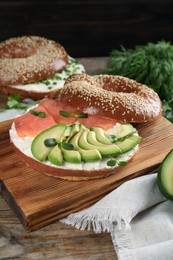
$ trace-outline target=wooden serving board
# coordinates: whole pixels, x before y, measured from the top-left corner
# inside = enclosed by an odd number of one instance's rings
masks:
[[[139,150],[133,159],[125,166],[121,166],[115,170],[115,174],[105,178],[96,180],[76,182],[72,181],[66,181],[61,179],[50,177],[35,171],[31,168],[23,163],[13,150],[9,140],[8,131],[11,125],[12,121],[7,121],[0,124],[0,175],[1,191],[2,195],[20,219],[26,230],[31,231],[40,228],[68,215],[69,214],[85,208],[91,205],[100,199],[109,192],[124,182],[138,176],[149,173],[155,168],[156,168],[166,155],[173,147],[173,124],[161,117],[159,120],[143,124],[136,125],[140,135],[142,136],[142,141]]]

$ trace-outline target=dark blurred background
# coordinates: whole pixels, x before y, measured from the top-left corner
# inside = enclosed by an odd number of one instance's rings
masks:
[[[156,42],[163,39],[173,42],[173,1],[169,0],[140,0],[136,1],[128,0],[83,1],[65,1],[25,0],[5,0],[0,2],[0,41],[16,36],[27,35],[39,35],[60,42],[71,56],[78,57],[108,56],[113,48],[120,49],[120,44],[127,48],[132,48],[138,44],[145,44],[149,42]]]

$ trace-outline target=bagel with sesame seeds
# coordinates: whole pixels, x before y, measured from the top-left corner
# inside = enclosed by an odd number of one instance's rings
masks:
[[[56,78],[51,78],[55,75],[60,78],[61,75],[59,75],[69,64],[72,60],[68,55],[63,46],[53,40],[49,40],[43,37],[35,36],[22,36],[8,39],[0,43],[0,93],[7,95],[17,93],[21,95],[21,97],[27,97],[35,99],[41,99],[45,97],[49,97],[52,98],[57,97],[61,87],[63,87],[64,82],[66,78],[64,72],[60,81],[60,87],[55,86]],[[52,85],[47,83],[50,78]],[[77,70],[78,74],[81,70]],[[82,70],[83,72],[83,65]]]
[[[30,109],[23,115],[16,117],[9,132],[11,143],[15,151],[26,164],[35,170],[49,176],[56,177],[72,181],[79,181],[103,178],[117,173],[117,167],[124,167],[129,161],[133,159],[139,148],[141,138],[138,133],[137,129],[130,124],[123,124],[119,123],[114,119],[106,118],[98,116],[92,116],[84,114],[75,114],[73,107],[64,104],[58,100],[44,99],[41,102]]]
[[[69,77],[66,81],[64,87],[60,92],[59,98],[61,102],[71,105],[78,111],[81,111],[85,113],[99,115],[104,117],[113,118],[119,122],[138,123],[150,121],[159,118],[162,114],[162,106],[161,101],[157,93],[147,86],[137,82],[134,80],[121,76],[104,75],[100,75],[90,76],[86,74],[77,74]]]

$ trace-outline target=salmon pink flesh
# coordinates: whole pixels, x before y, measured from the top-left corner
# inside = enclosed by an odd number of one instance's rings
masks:
[[[61,102],[57,100],[49,99],[43,99],[37,107],[31,109],[34,112],[29,111],[25,114],[16,118],[14,122],[16,130],[20,138],[28,136],[34,137],[46,129],[54,125],[61,123],[69,124],[73,124],[74,122],[78,122],[84,125],[88,128],[95,127],[99,127],[105,130],[112,128],[116,123],[116,119],[112,119],[103,117],[96,115],[90,115],[88,114],[87,118],[78,118],[75,116],[75,112],[74,108]],[[61,114],[60,111],[66,111],[71,115],[68,117],[66,117]],[[45,117],[39,116],[40,115],[45,115]]]

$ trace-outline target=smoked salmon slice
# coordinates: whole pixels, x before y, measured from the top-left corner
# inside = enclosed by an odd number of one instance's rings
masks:
[[[60,123],[71,124],[75,122],[76,121],[76,117],[73,116],[67,117],[62,116],[59,111],[62,110],[70,113],[71,114],[75,113],[74,109],[70,106],[63,103],[59,101],[51,99],[45,99],[41,101],[41,104],[54,119],[56,123]]]
[[[41,103],[41,104],[52,116],[56,122],[57,123],[62,123],[71,124],[77,121],[82,124],[86,126],[87,128],[94,127],[100,127],[106,130],[111,128],[116,124],[117,120],[103,117],[96,115],[88,115],[88,117],[86,118],[76,118],[75,115],[77,113],[73,107],[69,105],[67,105],[59,101],[50,99],[44,99]],[[75,116],[66,117],[62,116],[59,112],[61,110],[62,110],[69,113]]]
[[[61,102],[57,100],[49,99],[43,99],[38,106],[29,111],[25,114],[16,118],[14,122],[16,130],[19,136],[22,138],[27,136],[34,137],[39,134],[39,133],[52,126],[60,123],[71,124],[75,123],[76,122],[80,123],[84,125],[88,128],[95,127],[99,127],[105,130],[112,128],[116,123],[117,121],[113,119],[103,117],[96,115],[90,115],[89,114],[87,118],[77,118],[75,112],[74,108]],[[64,111],[69,113],[71,115],[68,117],[62,116],[59,111]],[[45,115],[44,117],[40,117],[37,113],[37,112],[41,112]],[[30,112],[35,111],[32,113]]]
[[[88,115],[88,118],[79,118],[78,121],[82,124],[86,126],[88,128],[95,127],[99,127],[105,130],[107,130],[111,128],[116,124],[117,120],[103,117],[95,115]]]
[[[22,138],[27,136],[34,137],[41,132],[50,127],[56,124],[55,120],[53,118],[50,114],[48,114],[45,108],[41,105],[37,106],[38,107],[33,108],[33,111],[46,113],[45,114],[45,117],[42,117],[34,115],[29,112],[28,112],[22,116],[16,117],[14,122],[16,130],[19,136]]]

